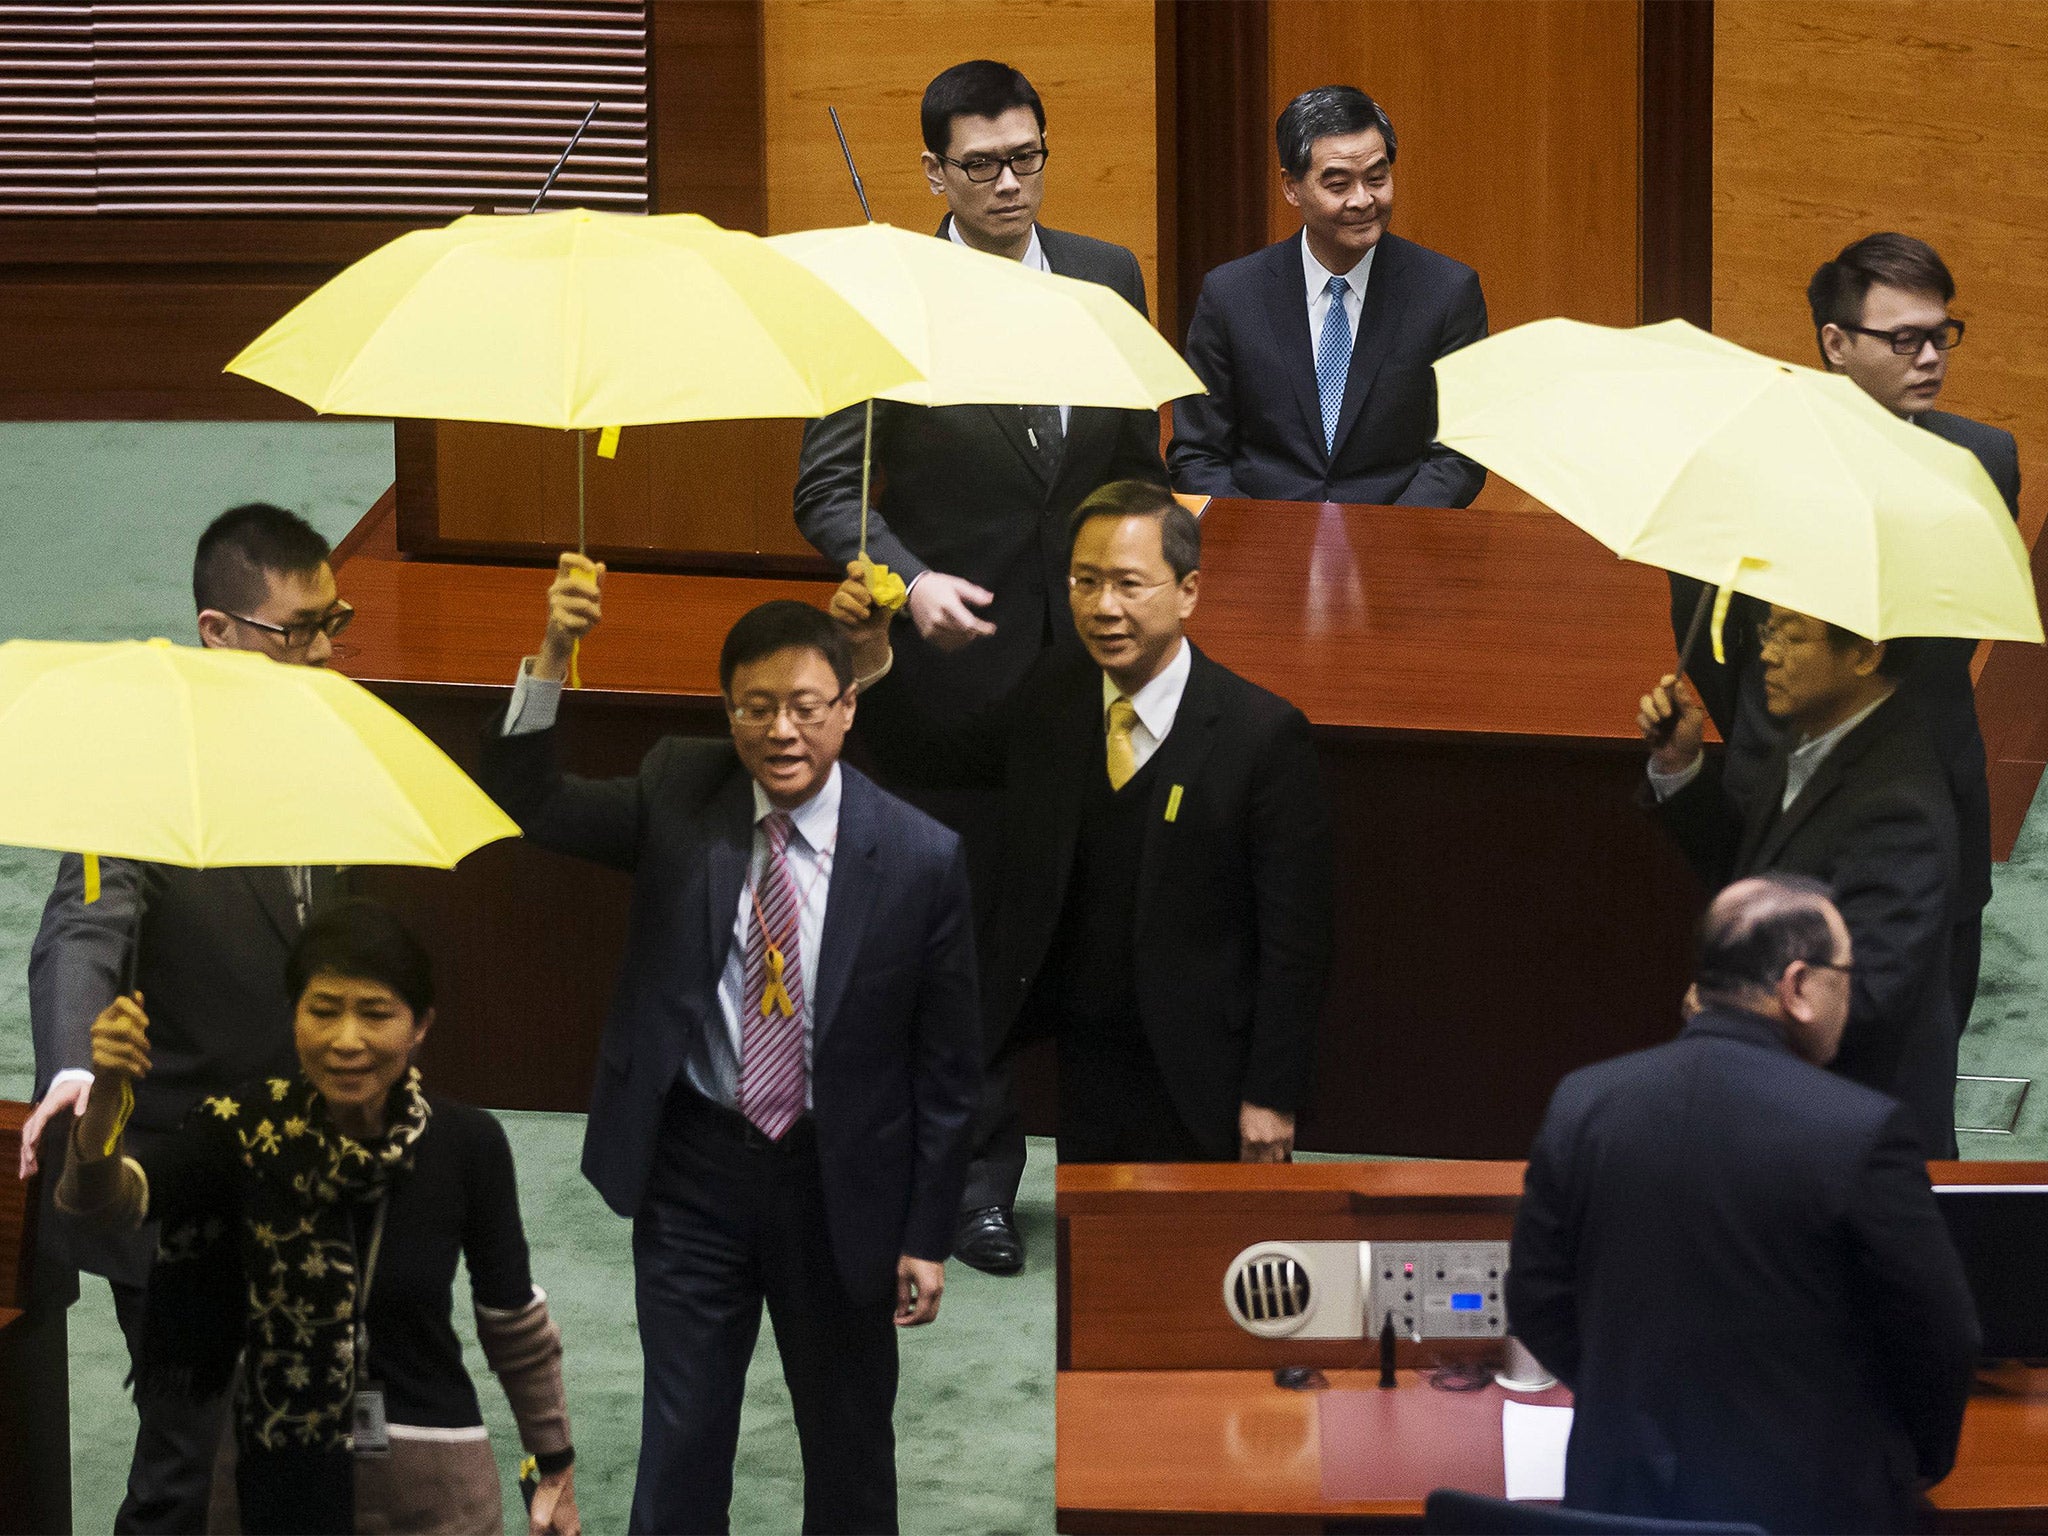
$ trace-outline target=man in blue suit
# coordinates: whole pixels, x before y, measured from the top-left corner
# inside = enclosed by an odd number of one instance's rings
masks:
[[[1487,315],[1478,277],[1470,267],[1387,232],[1393,209],[1396,136],[1387,114],[1367,94],[1346,85],[1306,91],[1283,110],[1276,128],[1285,197],[1303,214],[1303,232],[1209,273],[1188,330],[1186,356],[1210,393],[1177,401],[1168,467],[1180,491],[1230,497],[1460,507],[1470,504],[1486,478],[1482,467],[1438,443],[1434,361],[1487,335]]]
[[[928,1323],[938,1312],[981,1079],[977,990],[965,869],[957,836],[838,761],[855,710],[853,665],[844,632],[818,609],[785,600],[750,610],[726,636],[719,666],[732,740],[664,738],[632,777],[597,782],[564,775],[557,759],[555,708],[573,644],[599,621],[602,567],[563,555],[540,654],[524,663],[506,720],[486,741],[481,780],[539,845],[622,869],[635,879],[629,931],[592,1093],[583,1169],[614,1211],[633,1220],[637,1312],[645,1364],[642,1440],[630,1529],[642,1532],[725,1531],[745,1376],[766,1302],[789,1387],[805,1466],[805,1531],[895,1531],[895,1328]]]

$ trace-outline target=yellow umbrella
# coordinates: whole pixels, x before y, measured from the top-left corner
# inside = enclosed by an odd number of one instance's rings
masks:
[[[1716,641],[1729,596],[1739,590],[1875,639],[1922,635],[2042,641],[2043,632],[2025,546],[1976,456],[1890,414],[1848,379],[1761,356],[1675,320],[1628,331],[1551,318],[1514,328],[1438,360],[1439,439],[1519,486],[1621,555],[1718,586]]]
[[[177,646],[160,639],[146,642],[76,643],[15,640],[0,645],[0,843],[86,854],[91,886],[99,854],[193,867],[318,864],[397,864],[449,868],[480,845],[518,834],[517,826],[446,755],[404,717],[358,684],[328,669],[280,664],[256,653]]]
[[[1199,378],[1138,310],[1104,285],[1038,271],[946,240],[871,223],[770,237],[766,244],[808,268],[875,325],[916,367],[922,378],[876,391],[881,398],[928,406],[984,403],[1053,404],[1151,410],[1172,399],[1205,391]],[[869,447],[864,445],[862,550],[864,559]]]
[[[877,329],[802,267],[757,238],[688,214],[645,217],[573,209],[555,214],[461,217],[445,228],[408,233],[352,265],[280,319],[226,366],[327,413],[487,421],[570,429],[683,421],[821,415],[916,378],[916,369]]]

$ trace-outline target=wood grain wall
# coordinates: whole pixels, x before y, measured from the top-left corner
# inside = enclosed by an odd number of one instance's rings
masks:
[[[993,57],[1013,64],[1031,79],[1046,107],[1050,149],[1043,214],[1046,223],[1131,247],[1140,260],[1150,296],[1158,293],[1157,132],[1155,97],[1155,7],[1151,0],[775,0],[764,7],[768,220],[772,232],[859,222],[861,214],[825,109],[837,106],[877,219],[914,229],[934,228],[946,210],[923,181],[918,108],[925,86],[941,69],[970,58]]]
[[[1817,361],[1804,288],[1817,266],[1858,235],[1891,228],[1926,238],[1940,250],[1959,286],[1954,311],[1969,323],[1969,337],[1953,356],[1940,406],[2005,427],[2018,436],[2023,474],[2022,530],[2031,538],[2048,514],[2048,155],[2048,6],[1990,0],[1720,0],[1715,11],[1713,309],[1716,331],[1742,344],[1804,363]]]
[[[1394,231],[1472,265],[1481,275],[1494,331],[1552,314],[1612,325],[1635,324],[1638,304],[1638,175],[1640,8],[1633,0],[1289,0],[1271,8],[1270,103],[1272,117],[1299,91],[1332,83],[1356,84],[1384,105],[1399,135]],[[1271,205],[1273,239],[1300,228],[1300,216],[1282,199],[1275,167]]]

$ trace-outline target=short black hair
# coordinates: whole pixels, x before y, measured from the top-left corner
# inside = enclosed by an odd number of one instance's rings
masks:
[[[1823,263],[1810,281],[1807,292],[1817,343],[1822,330],[1828,323],[1846,329],[1860,325],[1868,291],[1876,283],[1910,292],[1938,294],[1945,304],[1954,299],[1955,287],[1952,275],[1935,249],[1922,239],[1894,232],[1869,234],[1844,247],[1833,260]]]
[[[1071,515],[1068,532],[1069,558],[1082,526],[1095,518],[1155,517],[1161,520],[1161,550],[1178,582],[1200,566],[1201,533],[1199,520],[1164,487],[1145,480],[1128,479],[1106,483],[1083,500]]]
[[[246,612],[264,602],[270,574],[295,575],[312,573],[328,560],[331,550],[325,538],[306,521],[287,509],[261,502],[239,505],[219,515],[202,534],[196,550],[193,572],[193,592],[196,611]]]
[[[1041,99],[1027,78],[1012,66],[995,60],[977,59],[957,64],[940,73],[927,85],[920,107],[921,131],[926,148],[935,155],[945,156],[949,148],[952,120],[958,116],[996,117],[1019,106],[1031,108],[1042,139],[1047,122]]]
[[[315,978],[324,974],[385,985],[404,1000],[418,1018],[434,1006],[432,963],[425,949],[391,909],[369,899],[351,898],[321,907],[312,916],[291,947],[286,964],[286,988],[295,1005]]]
[[[719,671],[721,690],[730,696],[732,679],[737,667],[788,649],[812,649],[827,661],[843,691],[855,681],[851,646],[844,629],[820,609],[799,601],[784,599],[761,604],[746,613],[731,627],[720,650]]]
[[[1314,143],[1323,137],[1350,135],[1377,128],[1385,143],[1389,164],[1394,163],[1397,153],[1396,133],[1386,112],[1372,97],[1353,86],[1335,85],[1311,89],[1295,97],[1280,114],[1275,127],[1280,166],[1297,181],[1309,174]]]
[[[1911,640],[1904,638],[1878,642],[1845,627],[1825,622],[1827,642],[1837,651],[1844,650],[1855,644],[1884,644],[1884,653],[1878,663],[1879,676],[1896,679],[1904,676],[1914,651]]]
[[[1701,993],[1730,994],[1774,989],[1791,963],[1830,963],[1836,959],[1837,938],[1827,919],[1834,900],[1826,884],[1801,874],[1771,873],[1741,883],[1766,887],[1750,899],[1739,901],[1717,899],[1702,917],[1696,931],[1696,983]]]

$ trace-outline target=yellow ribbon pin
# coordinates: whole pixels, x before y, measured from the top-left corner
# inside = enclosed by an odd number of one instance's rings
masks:
[[[1175,822],[1182,801],[1184,785],[1174,784],[1171,789],[1164,815],[1164,820],[1169,823]]]
[[[778,947],[770,945],[766,951],[766,963],[770,977],[761,997],[760,1012],[764,1018],[778,1008],[784,1018],[792,1017],[795,1011],[793,1001],[784,984],[784,956]]]
[[[101,873],[99,860],[97,854],[83,854],[83,901],[87,904],[95,903],[101,898]]]

